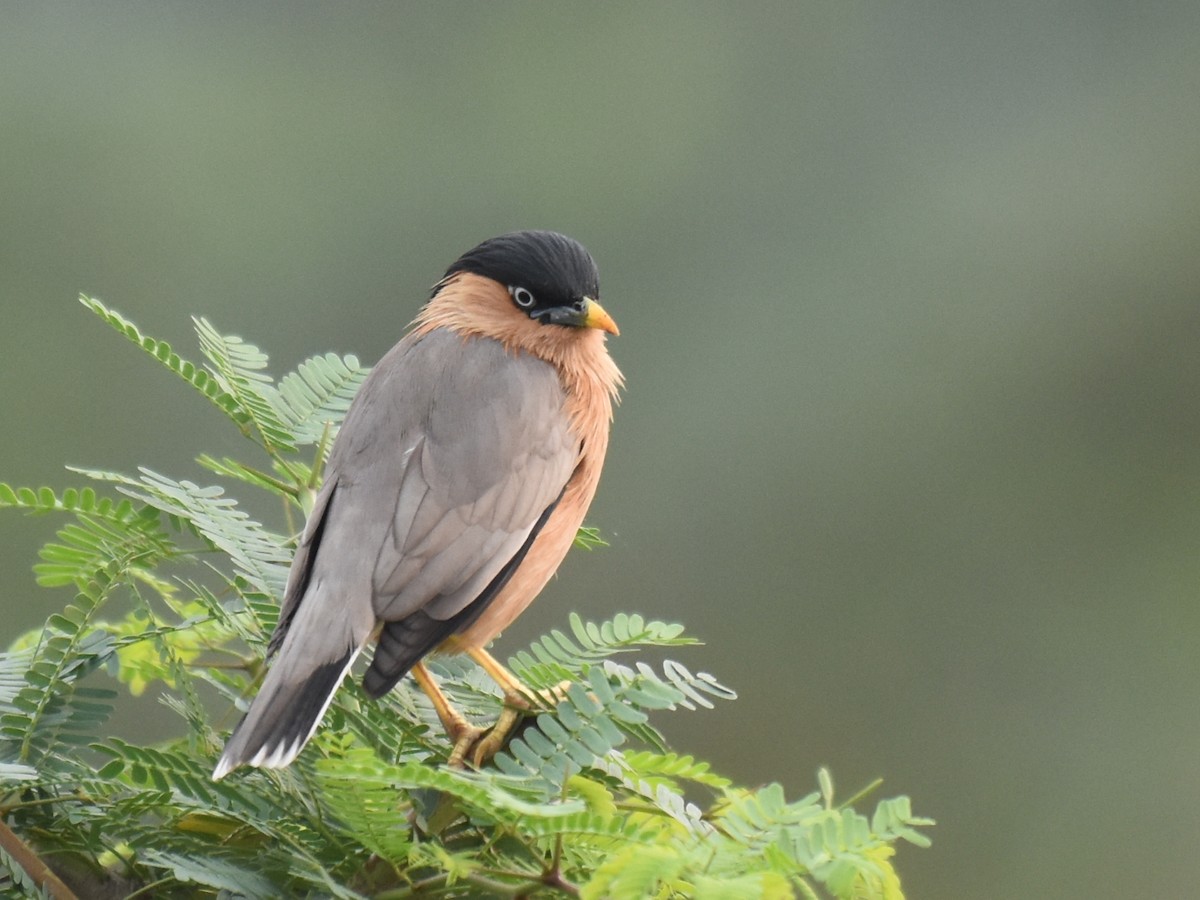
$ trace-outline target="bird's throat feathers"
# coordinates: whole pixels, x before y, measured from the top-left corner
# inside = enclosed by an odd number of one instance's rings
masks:
[[[604,332],[594,328],[578,328],[543,324],[532,319],[514,306],[506,288],[492,279],[471,273],[459,272],[446,280],[414,320],[411,336],[418,337],[439,328],[451,330],[467,338],[483,337],[499,340],[508,352],[531,354],[555,367],[567,392],[580,410],[607,410],[603,423],[606,429],[624,377],[607,351]]]

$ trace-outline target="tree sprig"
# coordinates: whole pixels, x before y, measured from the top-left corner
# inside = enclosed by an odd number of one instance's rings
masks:
[[[276,382],[264,351],[198,317],[194,322],[205,364],[191,363],[96,299],[82,297],[85,307],[210,401],[257,448],[255,461],[198,455],[201,468],[227,482],[213,485],[142,469],[135,475],[73,469],[87,483],[64,489],[0,486],[0,508],[67,517],[36,568],[44,586],[73,586],[76,596],[40,629],[18,638],[0,660],[0,892],[33,897],[363,897],[574,896],[585,898],[785,897],[902,898],[893,858],[898,843],[926,846],[929,820],[913,815],[907,797],[882,800],[869,815],[833,802],[832,778],[822,769],[819,792],[788,802],[781,787],[739,788],[700,759],[671,752],[652,721],[664,712],[708,708],[735,695],[715,678],[671,660],[651,666],[636,655],[645,648],[683,649],[696,643],[681,626],[632,614],[592,623],[576,615],[510,659],[513,670],[536,690],[570,683],[553,704],[526,719],[519,734],[484,772],[445,768],[450,748],[424,695],[405,683],[377,702],[349,683],[338,693],[316,738],[287,771],[243,771],[217,784],[208,778],[223,738],[258,676],[289,559],[295,515],[303,516],[337,428],[367,370],[353,356],[316,355]],[[479,722],[495,718],[503,703],[495,686],[463,658],[446,657],[431,664],[451,699]],[[152,694],[181,717],[174,738],[141,744],[110,732],[113,704],[144,704]],[[262,491],[278,500],[283,534],[247,516],[234,491]],[[604,546],[598,531],[584,528],[578,546]]]

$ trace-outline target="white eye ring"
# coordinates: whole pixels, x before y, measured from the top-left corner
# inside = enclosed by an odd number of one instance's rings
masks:
[[[536,301],[535,297],[528,289],[518,286],[510,286],[508,290],[514,301],[521,309],[530,309],[535,305]]]

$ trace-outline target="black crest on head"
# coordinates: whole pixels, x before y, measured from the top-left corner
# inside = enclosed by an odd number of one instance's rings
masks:
[[[444,279],[462,271],[490,278],[511,289],[523,288],[532,293],[538,310],[571,305],[583,298],[599,299],[598,269],[589,252],[577,241],[559,233],[548,231],[519,231],[487,240],[461,256],[447,271]]]

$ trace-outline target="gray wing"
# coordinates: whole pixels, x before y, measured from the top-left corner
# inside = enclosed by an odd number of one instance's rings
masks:
[[[289,572],[277,624],[268,645],[267,652],[268,658],[278,651],[294,617],[299,604],[307,589],[312,569],[312,555],[322,535],[328,505],[337,481],[328,478],[318,494],[297,547]]]
[[[419,339],[401,342],[376,368],[347,417],[329,462],[327,505],[308,582],[339,589],[308,593],[354,607],[328,613],[357,620],[369,610],[374,620],[386,623],[366,685],[372,694],[384,693],[424,654],[479,614],[497,592],[558,499],[577,462],[580,446],[570,430],[558,374],[547,364],[530,356],[509,354],[496,341],[436,331]]]
[[[364,686],[376,697],[389,689],[411,666],[446,637],[469,624],[500,591],[554,507],[578,460],[580,445],[570,432],[558,376],[549,365],[527,356],[507,354],[497,342],[436,331],[418,339],[405,338],[378,364],[352,404],[330,457],[325,482],[309,518],[290,571],[278,625],[268,649],[277,655],[255,699],[231,736],[213,775],[217,779],[238,765],[281,766],[291,762],[315,730],[342,679],[380,621],[385,623]]]

